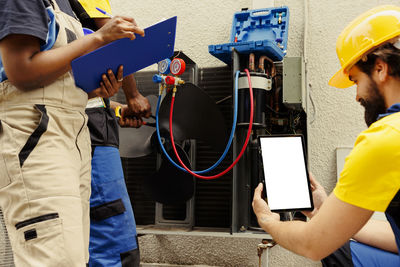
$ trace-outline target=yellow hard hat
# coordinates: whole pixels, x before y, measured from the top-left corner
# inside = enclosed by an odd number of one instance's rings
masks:
[[[341,69],[329,80],[329,85],[339,88],[346,88],[355,84],[349,80],[348,72],[352,66],[358,62],[362,57],[383,43],[392,39],[400,34],[400,7],[389,5],[385,5],[374,8],[364,13],[352,21],[342,32],[337,39],[336,48],[338,57],[341,64]]]

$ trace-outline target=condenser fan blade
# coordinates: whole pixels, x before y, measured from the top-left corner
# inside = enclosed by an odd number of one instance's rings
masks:
[[[185,202],[193,196],[194,192],[194,177],[187,173],[178,169],[170,163],[170,161],[166,158],[164,154],[161,154],[162,160],[160,167],[155,174],[144,180],[144,192],[152,199],[163,204],[172,204]],[[176,145],[178,153],[182,160],[188,168],[191,168],[188,156],[184,150],[178,145]],[[171,147],[166,151],[174,161],[178,162]]]
[[[223,151],[228,139],[228,134],[226,130],[224,117],[212,98],[200,88],[193,84],[189,83],[185,83],[184,85],[179,86],[177,91],[174,105],[173,122],[173,126],[174,140],[179,141],[190,139],[200,139],[217,151]],[[171,100],[171,91],[165,97],[161,105],[159,114],[160,128],[162,130],[169,131],[169,115]]]
[[[154,127],[144,125],[139,128],[119,128],[119,133],[120,145],[119,149],[121,157],[132,158],[142,157],[151,154],[153,150],[151,146],[151,136],[155,131],[155,127]],[[156,107],[158,99],[156,95],[150,95],[146,97],[149,101],[152,109],[152,114],[155,115],[156,111]],[[144,121],[155,122],[155,119],[144,119]]]

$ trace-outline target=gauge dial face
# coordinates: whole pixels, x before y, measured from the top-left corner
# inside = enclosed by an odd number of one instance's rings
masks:
[[[158,62],[158,71],[163,74],[168,74],[170,69],[171,60],[169,59],[165,59],[165,60]]]
[[[175,58],[171,63],[170,70],[173,75],[178,75],[182,74],[185,70],[185,63],[182,59],[178,58]]]

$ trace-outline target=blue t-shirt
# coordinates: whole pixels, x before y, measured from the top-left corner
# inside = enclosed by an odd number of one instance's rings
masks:
[[[400,255],[400,200],[400,190],[399,190],[389,205],[386,211],[385,212],[386,217],[390,224],[394,233],[398,249]],[[397,103],[388,108],[387,112],[385,114],[381,114],[377,117],[380,119],[384,117],[395,113],[400,112],[400,103]]]
[[[58,26],[55,20],[53,10],[51,6],[52,0],[30,0],[26,1],[22,0],[0,0],[0,41],[7,36],[13,34],[19,34],[28,35],[36,37],[40,40],[42,51],[49,49],[53,46],[56,38]],[[68,0],[56,0],[58,5],[62,11],[71,16],[75,17]],[[0,82],[1,82],[7,79],[1,60],[1,53],[0,55]]]

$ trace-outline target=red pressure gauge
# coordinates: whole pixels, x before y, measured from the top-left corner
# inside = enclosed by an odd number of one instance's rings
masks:
[[[180,75],[184,73],[186,66],[185,61],[179,58],[176,58],[171,62],[170,67],[170,72],[174,75]]]

